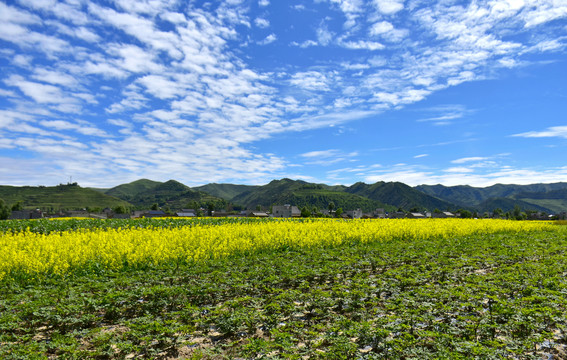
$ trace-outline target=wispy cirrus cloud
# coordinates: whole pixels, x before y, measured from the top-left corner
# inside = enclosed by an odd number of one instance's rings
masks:
[[[337,149],[331,149],[327,150],[319,150],[307,152],[300,155],[301,157],[306,159],[306,164],[310,165],[314,165],[327,166],[338,163],[348,161],[352,162],[356,160],[359,153],[355,151],[347,153]]]
[[[554,126],[541,131],[533,131],[515,134],[511,136],[517,137],[534,138],[559,137],[567,139],[567,126]]]

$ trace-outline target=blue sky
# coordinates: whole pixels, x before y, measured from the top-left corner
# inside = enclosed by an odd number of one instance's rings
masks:
[[[370,0],[256,1],[88,0],[21,0],[0,3],[0,185],[53,185],[73,180],[84,186],[109,187],[143,178],[164,181],[172,178],[191,186],[215,182],[262,184],[285,177],[323,183],[349,185],[355,182],[400,181],[410,185],[429,184],[488,186],[497,183],[567,182],[567,1],[514,0],[472,1]]]

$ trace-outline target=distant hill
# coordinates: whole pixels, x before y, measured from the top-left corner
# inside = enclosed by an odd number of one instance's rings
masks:
[[[344,210],[350,210],[359,208],[365,211],[372,211],[378,208],[385,208],[392,211],[394,207],[384,204],[379,201],[369,199],[355,194],[351,194],[343,191],[335,191],[336,187],[320,184],[314,184],[299,180],[282,179],[280,180],[274,180],[266,185],[254,188],[242,193],[231,199],[233,203],[240,204],[248,208],[254,208],[258,205],[265,207],[276,205],[290,204],[300,207],[306,206],[310,209],[314,207],[321,209],[327,209],[330,202],[334,203],[336,208],[341,208]]]
[[[122,205],[127,207],[131,206],[128,202],[118,198],[107,195],[93,189],[83,188],[75,184],[68,184],[49,187],[43,186],[34,187],[28,186],[17,187],[15,186],[0,186],[0,198],[4,200],[7,204],[11,205],[21,201],[24,208],[29,209],[39,208],[46,211],[73,210],[90,207],[111,208]]]
[[[141,179],[127,184],[120,185],[105,191],[106,194],[110,194],[126,201],[139,208],[147,208],[155,204],[164,207],[168,206],[174,209],[178,209],[190,206],[205,206],[210,202],[215,203],[217,208],[221,208],[225,202],[224,200],[201,191],[196,191],[177,181],[171,180],[162,183],[145,179]]]
[[[398,182],[379,182],[370,185],[359,182],[345,189],[346,192],[355,194],[400,208],[407,210],[414,208],[432,211],[435,209],[442,210],[454,210],[458,207],[450,202],[442,200],[419,191],[405,184]]]
[[[558,213],[567,210],[567,187],[562,189],[545,192],[530,192],[520,193],[514,196],[516,199],[524,201],[550,210],[554,213]]]
[[[104,190],[104,193],[116,197],[129,201],[139,194],[149,191],[157,186],[161,184],[161,182],[154,181],[146,179],[141,179],[130,183],[119,185],[113,188]]]
[[[257,186],[246,185],[224,184],[211,183],[209,184],[192,188],[193,190],[200,191],[207,193],[213,196],[227,200],[231,200],[235,197],[245,192],[253,190],[259,187]]]
[[[511,212],[517,206],[523,211],[530,210],[551,213],[552,211],[548,208],[524,201],[510,198],[490,198],[475,207],[481,212],[491,212],[496,209],[500,209],[504,212]]]
[[[0,186],[0,198],[10,205],[22,200],[24,208],[41,208],[47,210],[65,210],[100,207],[114,207],[122,205],[141,209],[150,207],[154,204],[173,209],[192,207],[208,207],[211,203],[217,211],[232,206],[253,209],[259,205],[265,208],[275,205],[288,204],[311,209],[315,207],[320,210],[328,208],[329,203],[333,202],[336,208],[351,210],[359,208],[367,213],[379,207],[391,212],[400,208],[407,211],[413,208],[431,211],[435,209],[452,211],[460,208],[473,211],[489,212],[499,208],[505,212],[512,211],[516,205],[523,210],[533,210],[554,214],[567,210],[567,183],[520,185],[510,185],[498,184],[483,188],[465,186],[423,185],[412,187],[400,182],[379,182],[372,184],[356,183],[351,186],[318,184],[284,178],[259,186],[214,183],[192,188],[174,180],[163,182],[142,179],[108,189],[81,188],[77,183],[51,187],[11,186]]]
[[[554,213],[567,210],[567,183],[561,182],[559,183],[522,185],[509,184],[511,185],[499,184],[482,188],[467,186],[453,186],[449,187],[441,185],[424,185],[416,186],[415,189],[449,202],[452,202],[460,206],[471,206],[480,211],[491,211],[497,208],[501,208],[505,212],[513,209],[516,205],[525,210],[531,210],[544,211],[550,213]]]

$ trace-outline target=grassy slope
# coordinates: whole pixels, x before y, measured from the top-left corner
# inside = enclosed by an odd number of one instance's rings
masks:
[[[536,204],[532,202],[525,201],[517,199],[505,198],[491,198],[487,200],[476,206],[482,212],[490,212],[498,208],[505,212],[510,212],[514,210],[515,206],[519,206],[522,211],[528,210],[539,211],[549,213],[550,209]]]
[[[148,191],[163,183],[146,179],[141,179],[136,181],[126,184],[119,185],[113,188],[105,190],[105,193],[109,195],[124,199],[132,198],[136,196],[137,194]]]
[[[108,194],[113,194],[120,198],[128,201],[138,207],[149,207],[155,203],[161,206],[168,206],[175,209],[182,208],[193,202],[204,204],[208,202],[220,202],[221,199],[200,191],[195,191],[183,184],[174,180],[170,180],[162,183],[143,179],[131,183],[118,186],[107,191]]]
[[[344,211],[359,208],[365,211],[371,211],[377,208],[384,208],[391,209],[394,208],[375,200],[371,200],[355,194],[351,194],[341,191],[336,190],[341,188],[327,186],[322,184],[313,184],[298,180],[282,179],[280,180],[275,180],[266,185],[255,188],[240,194],[232,199],[233,203],[241,204],[249,208],[253,208],[258,205],[266,207],[273,205],[291,204],[300,207],[306,206],[309,208],[316,207],[319,209],[326,209],[331,201],[334,203],[336,208],[342,207]]]
[[[567,195],[564,193],[567,189],[567,183],[563,182],[561,183],[522,185],[508,185],[498,184],[483,188],[479,188],[468,186],[453,186],[449,187],[441,185],[421,185],[416,187],[419,191],[462,206],[479,206],[484,211],[490,202],[500,198],[517,199],[526,202],[517,204],[521,207],[524,207],[528,203],[543,207],[550,211],[565,211],[561,201],[558,201],[546,202],[552,205],[548,208],[543,204],[547,203],[539,200],[543,198],[550,198],[545,194],[562,194],[557,200],[567,200]],[[528,209],[536,209],[535,205],[534,207]],[[488,204],[481,204],[486,201]],[[510,206],[513,208],[514,204]]]
[[[401,208],[408,210],[415,207],[421,209],[433,211],[434,209],[445,210],[454,210],[457,206],[451,203],[423,193],[405,184],[398,182],[378,182],[370,185],[358,182],[345,190],[345,191],[363,196],[373,200],[377,200],[391,205],[397,208]]]
[[[191,188],[194,190],[201,191],[209,194],[213,196],[221,198],[226,200],[230,200],[244,192],[253,190],[258,186],[241,185],[229,184],[223,184],[211,183],[209,184]]]
[[[482,236],[409,242],[395,241],[345,245],[332,248],[282,249],[217,259],[198,264],[184,263],[107,273],[99,269],[61,279],[50,279],[32,284],[11,282],[1,283],[0,308],[0,357],[14,359],[51,357],[92,359],[141,357],[150,358],[325,358],[340,359],[363,358],[390,359],[549,358],[543,354],[553,354],[555,358],[565,358],[567,298],[565,232]]]
[[[52,208],[56,210],[63,209],[77,209],[89,207],[114,207],[120,205],[131,206],[128,202],[102,193],[95,190],[78,186],[68,185],[61,185],[52,187],[34,187],[26,186],[22,187],[6,186],[0,186],[0,197],[8,204],[13,204],[19,201],[23,202],[24,208],[35,209],[35,208],[48,209]]]

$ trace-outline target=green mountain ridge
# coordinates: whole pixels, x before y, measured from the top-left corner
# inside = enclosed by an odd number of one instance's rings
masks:
[[[141,179],[130,183],[119,185],[110,189],[104,189],[102,190],[105,194],[113,196],[129,201],[129,199],[134,197],[140,193],[151,190],[162,183],[146,179]]]
[[[76,210],[86,208],[93,208],[97,207],[102,208],[111,208],[119,206],[132,206],[129,202],[100,192],[96,190],[88,188],[83,188],[75,184],[68,184],[48,187],[44,186],[33,187],[31,186],[24,186],[20,187],[12,186],[0,186],[0,198],[10,205],[21,201],[24,209],[34,209],[38,208],[45,211]]]
[[[245,208],[254,209],[259,205],[266,209],[273,205],[291,204],[300,207],[306,206],[311,210],[315,207],[320,210],[327,209],[331,202],[346,211],[360,208],[367,213],[381,207],[388,211],[394,211],[399,208],[406,210],[416,209],[421,211],[446,210],[453,211],[460,209],[483,212],[489,212],[499,208],[505,212],[512,211],[517,205],[524,211],[530,210],[546,212],[552,214],[567,210],[567,183],[520,185],[507,185],[499,184],[484,188],[464,186],[423,185],[412,187],[400,182],[378,182],[373,184],[357,183],[350,186],[319,184],[285,178],[263,185],[209,184],[192,188],[175,180],[163,182],[142,179],[108,189],[83,188],[75,184],[61,185],[52,187],[10,186],[0,186],[0,198],[10,205],[19,201],[23,203],[24,208],[39,208],[52,210],[114,207],[122,205],[130,208],[147,209],[156,203],[163,208],[179,209],[190,207],[208,207],[213,206],[215,210]]]
[[[550,213],[557,213],[567,210],[567,182],[560,182],[558,183],[521,185],[509,184],[497,184],[484,188],[468,186],[420,185],[414,188],[442,200],[455,203],[460,206],[467,206],[472,207],[479,211],[492,211],[497,208],[501,208],[504,212],[511,211],[517,205],[523,210],[532,210]]]
[[[416,208],[420,210],[456,210],[455,204],[442,200],[419,191],[405,184],[398,182],[379,182],[370,185],[359,182],[345,189],[345,191],[351,193],[366,197],[372,200],[377,200],[393,206],[397,208],[409,209]]]
[[[206,206],[207,203],[214,203],[216,207],[222,207],[226,202],[222,199],[201,191],[197,191],[175,180],[170,180],[163,183],[145,179],[141,179],[130,183],[117,186],[106,191],[107,194],[113,194],[117,197],[127,201],[137,208],[148,208],[155,204],[162,207],[169,207],[175,209],[179,209],[189,207]]]
[[[248,208],[254,208],[259,205],[265,208],[275,205],[291,204],[300,207],[307,206],[310,210],[314,207],[320,210],[328,208],[329,203],[333,202],[336,208],[341,208],[344,210],[351,210],[359,208],[365,211],[372,211],[378,208],[385,208],[389,210],[393,210],[393,207],[376,200],[372,200],[355,194],[351,194],[343,191],[335,191],[337,187],[320,184],[309,183],[301,180],[293,180],[285,178],[280,180],[273,180],[268,184],[243,192],[230,200],[234,203],[240,204]]]
[[[230,200],[239,195],[245,192],[254,190],[259,186],[249,185],[239,185],[223,183],[221,184],[214,183],[210,183],[202,186],[196,187],[191,188],[198,191],[205,192],[209,194],[226,200]]]

